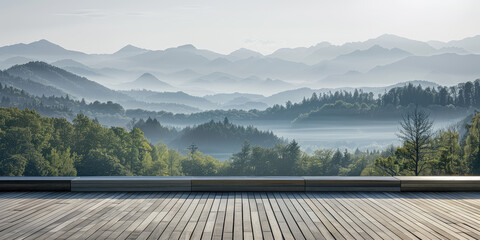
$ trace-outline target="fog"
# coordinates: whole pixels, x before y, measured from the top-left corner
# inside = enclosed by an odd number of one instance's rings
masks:
[[[342,151],[347,150],[353,153],[357,148],[362,151],[383,150],[390,145],[398,146],[401,144],[397,135],[399,131],[400,124],[400,120],[382,120],[380,121],[360,119],[350,119],[340,118],[333,120],[323,120],[322,123],[297,126],[293,127],[288,121],[257,121],[253,124],[260,130],[271,131],[276,135],[285,139],[297,141],[301,147],[302,151],[311,154],[320,149],[338,149]],[[432,118],[434,131],[444,130],[452,126],[456,126],[463,120],[465,116],[460,117],[442,118]],[[220,150],[217,152],[203,152],[223,161],[227,160],[236,152],[224,152]],[[251,122],[242,123],[246,125],[252,124]],[[203,151],[200,147],[199,151]]]

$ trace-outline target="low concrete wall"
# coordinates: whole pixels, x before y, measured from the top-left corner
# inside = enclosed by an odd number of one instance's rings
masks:
[[[480,191],[480,176],[464,176],[460,177],[446,176],[417,176],[419,177],[411,176],[400,176],[395,178],[400,179],[401,185],[401,191],[405,192],[420,191]]]
[[[235,177],[230,177],[0,177],[0,191],[119,191],[220,191],[293,191],[297,192],[326,191],[394,191],[398,192],[431,191],[480,191],[480,177],[461,176],[431,177],[341,177],[337,176],[297,177]]]
[[[397,191],[397,192],[401,190],[401,185],[400,180],[393,177],[385,177],[381,176],[377,177],[373,176],[374,177],[360,177],[352,177],[330,176],[320,176],[316,177],[304,177],[305,181],[305,191]]]
[[[191,177],[138,177],[79,177],[72,180],[71,185],[71,191],[191,191]]]
[[[305,180],[301,177],[193,177],[191,181],[192,191],[228,191],[226,192],[235,191],[305,191]]]
[[[0,191],[55,191],[53,192],[62,191],[71,191],[71,183],[74,177],[0,177]]]

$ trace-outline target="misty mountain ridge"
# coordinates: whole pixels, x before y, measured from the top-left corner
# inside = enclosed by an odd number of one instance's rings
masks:
[[[173,89],[152,88],[152,90],[163,91],[180,90],[197,95],[213,94],[224,92],[242,92],[269,95],[302,86],[312,88],[354,86],[362,86],[368,83],[372,86],[380,86],[408,80],[423,79],[449,85],[473,78],[478,78],[476,71],[467,67],[477,63],[470,53],[476,51],[475,47],[480,44],[480,36],[445,42],[434,41],[424,42],[405,38],[390,34],[386,34],[367,40],[336,45],[326,42],[321,42],[311,47],[283,48],[265,56],[252,50],[241,48],[229,54],[222,54],[204,49],[199,49],[192,45],[188,44],[162,50],[150,50],[128,45],[112,54],[89,54],[68,50],[45,40],[24,44],[18,44],[0,47],[0,66],[8,66],[13,63],[22,64],[26,61],[33,59],[51,62],[58,67],[112,88],[128,82],[147,72],[156,76],[166,83],[172,85]],[[463,56],[450,55],[462,64],[446,65],[433,56],[440,56],[452,53]],[[420,61],[427,69],[420,70],[415,63],[407,64],[401,60]],[[228,74],[228,78],[216,79],[210,75],[218,72]],[[411,60],[409,57],[426,57],[426,60]],[[430,67],[426,65],[424,61],[431,61]],[[403,71],[398,74],[400,67]]]
[[[377,66],[392,63],[408,56],[412,56],[412,54],[403,50],[396,48],[389,49],[376,45],[375,45],[365,50],[356,50],[350,53],[341,55],[329,61],[324,61],[309,68],[308,72],[316,74],[319,76],[326,76],[336,74],[340,74],[354,71],[357,72],[365,72]]]
[[[271,79],[269,78],[265,79],[255,76],[250,76],[243,78],[237,77],[226,73],[220,72],[215,72],[210,74],[194,79],[182,85],[182,86],[187,87],[196,87],[200,88],[203,87],[208,86],[209,90],[215,92],[219,93],[220,92],[227,93],[231,91],[244,92],[252,93],[257,94],[263,93],[264,94],[272,94],[277,92],[286,90],[292,87],[290,83],[276,79]]]
[[[265,98],[265,96],[260,94],[251,94],[245,93],[235,92],[233,93],[225,93],[209,95],[205,95],[204,98],[212,102],[220,104],[225,104],[239,98],[248,99],[249,101],[253,101]]]
[[[392,84],[409,80],[421,79],[428,81],[434,81],[437,83],[445,85],[451,85],[455,83],[468,81],[472,79],[476,79],[480,77],[480,69],[477,67],[480,63],[480,55],[468,54],[470,55],[460,55],[452,53],[429,56],[410,56],[390,64],[375,67],[365,73],[349,73],[329,76],[324,78],[317,83],[320,85],[331,85],[330,83],[335,82],[336,84],[345,86],[350,85],[356,87],[362,86],[367,82],[374,86],[379,86],[385,84]]]
[[[145,89],[157,91],[171,91],[175,89],[173,86],[167,83],[160,80],[156,77],[153,75],[149,73],[144,73],[134,81],[126,83],[119,85],[119,88],[126,89]]]
[[[17,57],[12,57],[8,58],[3,61],[0,61],[0,69],[7,69],[15,65],[20,65],[25,64],[29,62],[34,61],[33,59],[24,57],[16,56]]]
[[[122,56],[127,56],[136,55],[151,51],[151,50],[140,48],[129,44],[124,47],[118,50],[117,52],[113,53],[113,55]]]
[[[46,58],[42,60],[49,60],[57,58],[64,58],[68,56],[82,57],[87,54],[77,51],[68,50],[60,46],[43,39],[40,40],[26,44],[22,43],[1,47],[0,48],[0,56],[5,57],[5,56],[9,57],[20,56],[32,58],[33,57],[37,57]]]
[[[63,91],[52,86],[45,85],[28,79],[24,79],[19,77],[10,75],[7,71],[0,71],[0,83],[4,86],[10,86],[15,88],[24,90],[33,95],[40,97],[44,95],[47,96],[65,96],[68,94]]]
[[[26,79],[57,88],[67,93],[72,96],[79,98],[83,98],[93,100],[110,100],[125,99],[125,97],[118,93],[93,81],[87,79],[87,78],[78,76],[60,68],[48,64],[44,62],[30,62],[23,65],[15,65],[5,71],[11,75]]]
[[[436,41],[430,41],[427,43],[438,49],[450,47],[454,47],[461,48],[472,53],[479,54],[480,54],[480,43],[479,45],[480,39],[480,35],[475,35],[477,36],[469,37],[459,40],[454,40],[446,42]]]
[[[232,61],[248,58],[252,57],[256,57],[260,58],[265,56],[260,53],[249,49],[243,48],[239,48],[241,49],[236,50],[229,54],[227,59],[231,60]]]
[[[180,91],[176,92],[159,92],[148,90],[132,90],[128,91],[120,91],[138,101],[150,103],[171,103],[180,104],[200,109],[205,110],[209,110],[218,108],[218,105],[211,102],[201,97],[196,97]]]

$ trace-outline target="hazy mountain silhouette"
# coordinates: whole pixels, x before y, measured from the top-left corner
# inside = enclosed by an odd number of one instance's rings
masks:
[[[238,77],[228,74],[220,72],[215,72],[210,74],[194,79],[185,84],[184,86],[193,87],[208,87],[209,90],[215,92],[228,92],[235,91],[255,93],[263,92],[266,93],[273,93],[285,90],[291,88],[292,85],[284,81],[279,80],[265,79],[260,78],[256,76],[251,76],[244,78]]]
[[[87,66],[84,64],[74,60],[70,59],[63,59],[51,63],[51,65],[61,68],[70,72],[81,76],[92,77],[102,76],[103,75],[96,70]]]
[[[215,109],[219,106],[203,98],[190,95],[183,92],[158,92],[147,90],[131,90],[129,91],[123,91],[121,92],[139,101],[150,103],[169,103],[180,104],[200,109],[204,110],[211,109]]]
[[[46,61],[69,72],[82,76],[106,86],[117,88],[120,84],[129,82],[146,72],[153,74],[164,82],[173,86],[175,91],[180,90],[197,95],[213,94],[223,92],[235,92],[258,93],[268,95],[302,86],[313,88],[326,87],[356,86],[368,84],[381,85],[416,79],[437,80],[448,85],[460,82],[468,77],[476,76],[474,69],[467,69],[471,64],[468,59],[471,53],[480,53],[480,35],[473,37],[447,42],[431,41],[427,43],[389,34],[363,41],[334,45],[327,42],[321,42],[311,47],[283,48],[265,56],[257,52],[243,48],[226,55],[203,49],[198,49],[190,44],[159,50],[144,49],[128,45],[112,54],[86,54],[81,52],[68,50],[53,43],[43,40],[30,43],[0,47],[0,67],[8,68],[16,64],[24,64],[32,59]],[[397,62],[409,59],[414,56],[425,57],[416,67],[414,63],[400,68],[405,62],[392,65]],[[439,57],[447,53],[456,53],[452,59],[462,61],[463,67],[457,62],[449,66],[445,65],[450,55]],[[151,88],[158,91],[166,91],[161,88]],[[457,55],[464,55],[465,57],[457,59]],[[416,69],[420,66],[425,66],[423,70]],[[221,77],[218,73],[226,74]],[[440,62],[439,58],[446,58]]]
[[[59,58],[84,57],[86,54],[81,52],[68,50],[60,46],[43,39],[27,44],[21,43],[8,46],[0,47],[0,56],[5,57],[21,56],[29,58],[38,58],[44,60],[55,60]]]
[[[94,100],[114,100],[121,99],[125,100],[125,96],[114,91],[84,77],[79,76],[57,67],[48,64],[44,62],[30,62],[26,64],[13,66],[6,71],[11,75],[34,81],[48,86],[52,86],[79,98],[84,98]]]
[[[16,56],[18,57],[12,57],[8,58],[3,61],[0,61],[0,69],[6,69],[11,67],[15,65],[19,65],[28,63],[29,62],[34,61],[33,59],[24,57]]]
[[[378,45],[384,48],[392,49],[393,48],[398,48],[413,54],[416,55],[430,55],[435,53],[436,49],[424,42],[409,39],[391,34],[385,34],[376,38],[370,39],[364,42],[357,42],[347,43],[342,46],[348,47],[352,47],[359,50],[366,49],[370,48],[376,45]]]
[[[448,53],[446,54],[427,56],[411,56],[393,63],[383,66],[376,67],[366,73],[349,73],[338,75],[330,76],[323,79],[318,83],[323,84],[328,84],[334,82],[338,84],[345,85],[360,86],[368,83],[372,85],[391,84],[398,82],[402,82],[406,80],[420,79],[448,85],[455,82],[469,81],[480,77],[480,55],[461,55]]]
[[[237,49],[239,50],[234,51],[228,55],[227,59],[231,60],[232,61],[248,58],[253,57],[265,57],[260,53],[249,49],[243,48]]]
[[[166,49],[167,50],[152,51],[141,54],[134,56],[128,58],[128,65],[131,65],[139,67],[150,67],[162,69],[174,70],[175,69],[182,70],[186,68],[198,67],[207,64],[209,61],[209,59],[201,55],[197,54],[196,48],[192,46],[179,46],[181,47]]]
[[[117,51],[118,52],[113,53],[114,56],[131,56],[140,54],[145,53],[150,51],[152,50],[149,50],[137,47],[129,44],[129,45],[126,46]]]
[[[397,48],[389,49],[378,46],[380,45],[375,45],[370,48],[365,50],[356,50],[350,53],[339,56],[329,61],[324,61],[309,68],[309,72],[323,76],[334,74],[339,74],[351,71],[365,72],[377,66],[389,64],[396,61],[412,55],[412,54]]]
[[[448,42],[434,41],[430,41],[427,43],[434,47],[440,49],[440,48],[451,47],[461,48],[471,53],[473,53],[480,54],[480,35],[476,35],[478,36],[469,37],[459,40],[453,40]]]
[[[134,81],[126,83],[120,85],[121,88],[126,89],[146,89],[156,91],[170,91],[175,88],[174,87],[167,83],[160,80],[156,77],[153,75],[149,73],[144,73]]]
[[[324,60],[330,59],[335,57],[343,53],[348,53],[348,51],[340,53],[335,49],[339,46],[334,46],[327,42],[321,42],[314,46],[308,47],[286,48],[282,48],[277,50],[267,57],[271,57],[285,60],[287,61],[300,62],[308,64],[314,64]],[[321,50],[323,50],[320,58],[316,58],[312,60],[308,59],[309,56],[316,52]]]
[[[220,104],[225,104],[235,100],[239,98],[248,99],[248,101],[254,101],[265,98],[263,95],[259,94],[252,94],[235,92],[227,94],[225,93],[209,95],[204,96],[204,98],[212,102]]]
[[[28,79],[24,79],[19,77],[10,75],[7,71],[0,71],[0,83],[4,86],[10,86],[15,88],[24,90],[33,95],[40,96],[44,95],[47,96],[65,96],[68,94],[52,86],[48,86]]]

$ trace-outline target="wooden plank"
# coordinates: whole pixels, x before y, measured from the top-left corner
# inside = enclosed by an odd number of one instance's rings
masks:
[[[255,202],[257,209],[260,221],[260,225],[262,230],[263,239],[273,239],[273,235],[270,226],[266,212],[265,207],[259,193],[254,193]]]
[[[286,222],[292,233],[295,239],[303,239],[307,238],[308,239],[313,239],[307,237],[313,237],[311,236],[306,236],[305,238],[304,234],[289,210],[287,205],[285,203],[281,197],[279,193],[273,193],[273,197],[274,196],[280,210],[284,217]]]
[[[260,221],[259,213],[258,212],[257,207],[254,196],[252,192],[249,192],[248,195],[248,200],[250,208],[250,217],[252,225],[253,238],[256,239],[263,239],[263,235],[261,226]]]
[[[29,192],[31,193],[0,193],[0,212],[6,215],[0,219],[0,239],[168,239],[326,239],[480,239],[480,193],[470,192],[412,192],[408,193],[382,192],[312,192],[304,193],[282,192],[225,192],[221,193],[203,192],[170,192],[68,193]]]
[[[234,230],[233,239],[236,240],[243,240],[243,214],[242,209],[243,211],[242,202],[242,197],[241,193],[237,192],[235,193],[234,208],[234,221],[233,232]]]
[[[222,196],[222,194],[217,194],[214,201],[211,209],[208,215],[203,233],[201,237],[203,239],[212,239],[215,225],[215,221],[217,217],[218,211],[220,204]]]
[[[188,224],[193,225],[195,225],[192,233],[188,232],[184,234],[182,233],[181,239],[189,239],[185,236],[190,236],[190,239],[201,239],[204,230],[211,210],[212,210],[213,204],[215,201],[217,193],[209,193],[208,199],[201,213],[198,218],[195,222],[191,222]]]
[[[323,194],[321,193],[313,194],[309,193],[308,195],[310,199],[314,202],[315,206],[323,213],[324,213],[326,218],[331,222],[342,236],[342,238],[348,239],[357,238],[361,238],[361,237],[357,232],[353,230],[349,224],[345,222],[343,218],[337,214],[337,212],[328,205],[322,198]]]
[[[261,193],[259,194],[258,194],[260,199],[262,202],[267,220],[270,227],[273,239],[283,239],[281,231],[271,205],[265,193]]]
[[[212,238],[218,240],[218,239],[222,239],[223,233],[224,224],[226,215],[226,211],[228,198],[228,194],[226,193],[222,193],[222,198],[221,198],[215,221]]]
[[[228,193],[227,203],[225,216],[225,220],[223,230],[222,239],[233,239],[234,224],[235,206],[235,193],[229,192],[231,193]]]
[[[313,222],[313,221],[305,211],[303,208],[294,196],[293,194],[285,194],[285,197],[287,197],[291,204],[294,208],[292,211],[296,212],[301,219],[305,224],[316,239],[326,239],[326,238],[317,227]]]
[[[307,224],[312,231],[313,232],[315,231],[316,233],[321,235],[323,239],[335,239],[332,235],[328,230],[323,224],[314,224],[316,223],[320,223],[320,219],[315,214],[313,210],[305,203],[304,199],[297,194],[292,194],[290,195],[292,203],[294,201],[296,201],[294,205],[301,216]]]
[[[275,221],[277,222],[281,232],[282,237],[285,239],[289,240],[294,239],[294,237],[282,212],[273,194],[269,193],[263,193],[268,196],[267,197],[275,217]]]
[[[189,204],[190,202],[186,200],[191,199],[192,194],[188,192],[186,192],[181,195],[179,199],[175,199],[175,203],[172,207],[172,208],[167,211],[162,211],[164,215],[164,216],[157,226],[155,228],[147,239],[159,239],[162,234],[172,220],[172,219],[176,218],[177,219],[179,217],[176,217],[177,213],[182,209],[184,209],[184,205],[185,203]]]

